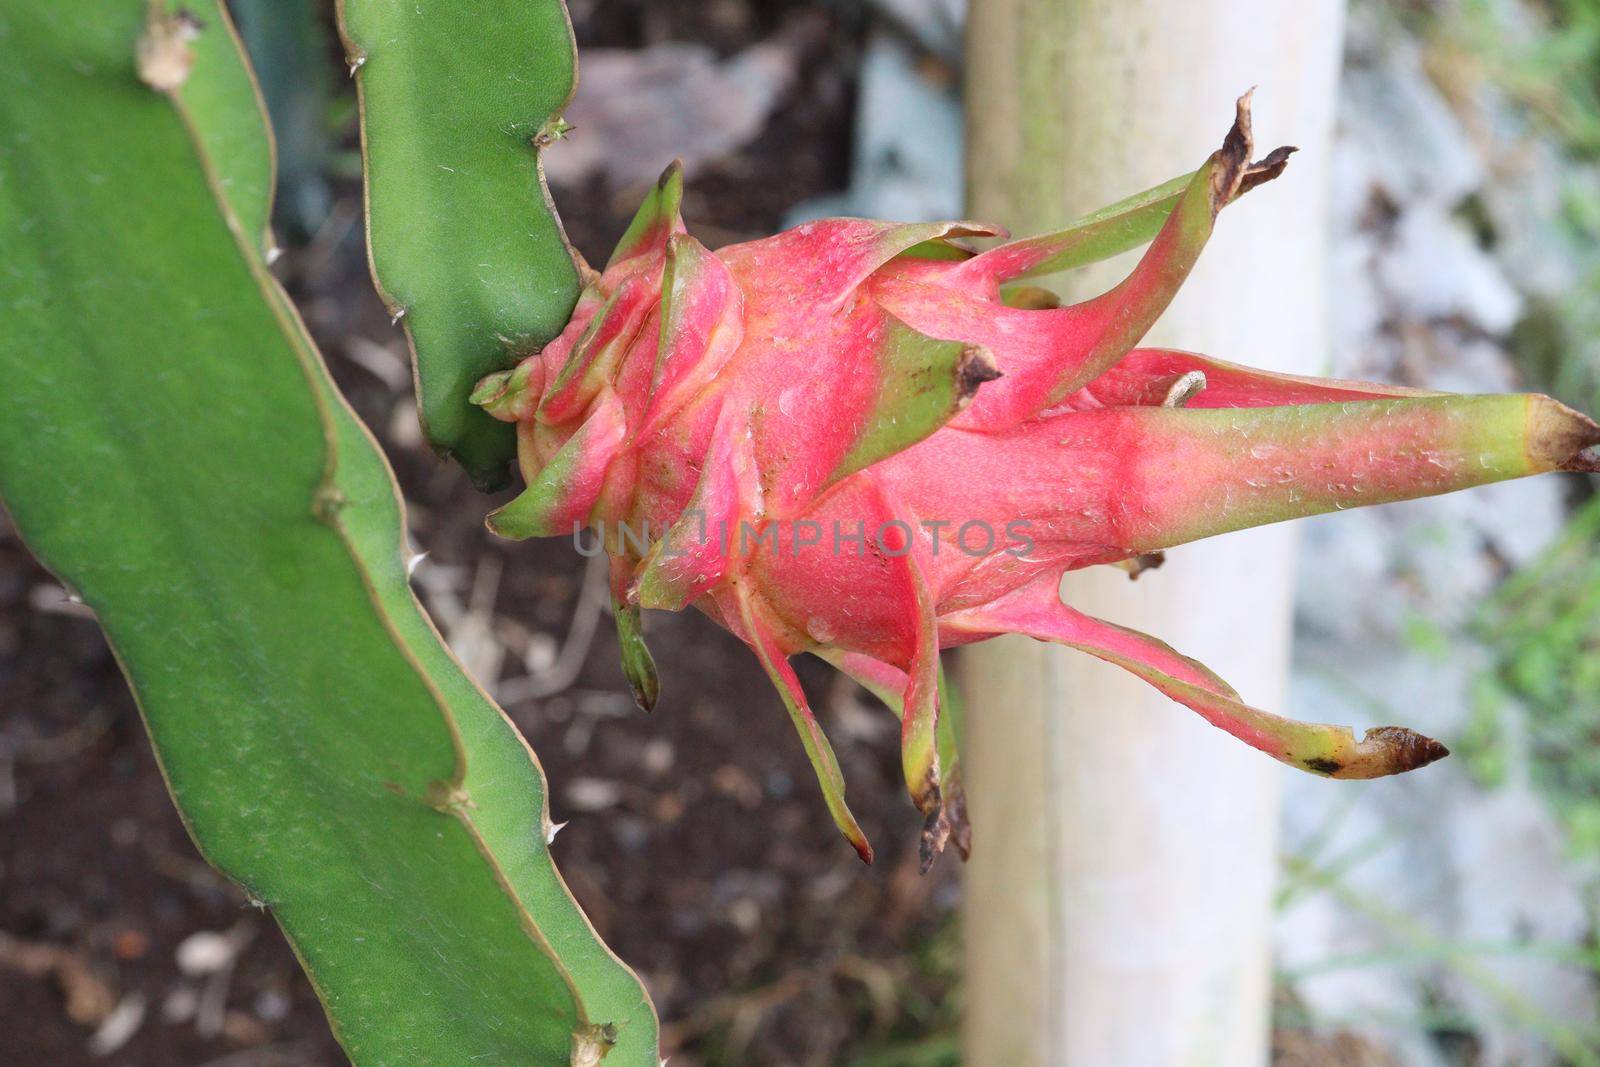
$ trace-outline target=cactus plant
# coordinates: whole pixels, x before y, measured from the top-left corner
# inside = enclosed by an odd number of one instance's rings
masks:
[[[425,431],[434,446],[456,457],[483,489],[503,485],[514,449],[511,433],[465,401],[481,375],[515,363],[515,351],[546,343],[564,328],[580,286],[574,260],[545,189],[538,153],[565,130],[560,117],[576,83],[575,48],[563,0],[425,5],[387,0],[339,0],[337,8],[348,60],[359,94],[371,264],[381,295],[413,344],[418,398]]]
[[[8,310],[0,347],[0,497],[31,547],[96,613],[130,680],[173,795],[200,850],[278,920],[323,998],[335,1032],[355,1063],[658,1064],[657,1023],[637,979],[603,948],[550,861],[545,786],[535,759],[509,722],[450,656],[407,586],[399,495],[381,454],[338,394],[267,263],[272,153],[250,79],[220,2],[189,12],[140,0],[48,4],[3,0],[0,19],[8,60],[0,66],[0,301]]]
[[[1053,233],[977,251],[967,239],[1001,234],[977,222],[902,224],[832,218],[712,253],[688,235],[679,217],[680,172],[668,169],[601,272],[590,273],[572,321],[556,342],[482,381],[473,399],[517,428],[526,491],[489,517],[490,528],[510,537],[566,535],[593,525],[610,555],[625,671],[646,708],[658,689],[639,635],[638,609],[699,607],[753,648],[793,717],[837,826],[866,861],[873,853],[847,806],[838,765],[787,660],[812,651],[882,692],[902,711],[903,768],[909,793],[926,820],[922,845],[925,866],[952,835],[965,850],[958,786],[940,779],[938,650],[1014,631],[1079,649],[1123,667],[1252,746],[1305,771],[1336,778],[1368,778],[1415,769],[1447,754],[1442,744],[1401,727],[1377,727],[1358,740],[1347,727],[1300,723],[1247,706],[1222,679],[1154,639],[1074,612],[1056,593],[1063,571],[1100,564],[1146,567],[1164,549],[1229,530],[1554,470],[1597,470],[1600,428],[1546,396],[1450,396],[1370,383],[1307,379],[1260,372],[1185,352],[1135,348],[1188,275],[1226,204],[1282,173],[1292,148],[1253,160],[1248,93],[1221,146],[1197,172]],[[1124,281],[1099,297],[1065,308],[1027,281],[1149,240],[1149,249]]]

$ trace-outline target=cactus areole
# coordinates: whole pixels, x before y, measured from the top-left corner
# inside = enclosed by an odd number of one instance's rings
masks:
[[[1347,727],[1302,723],[1250,707],[1219,677],[1154,638],[1077,613],[1058,596],[1063,572],[1098,564],[1148,567],[1164,549],[1218,533],[1322,512],[1417,497],[1550,470],[1597,470],[1600,428],[1544,395],[1465,396],[1261,372],[1182,351],[1135,347],[1186,279],[1225,205],[1284,170],[1290,148],[1253,162],[1248,95],[1222,145],[1197,172],[1102,211],[1061,232],[977,249],[966,239],[1006,235],[973,222],[907,224],[834,217],[712,253],[683,229],[677,166],[662,175],[601,273],[591,272],[570,324],[555,342],[480,384],[472,399],[517,428],[526,491],[489,517],[490,529],[510,538],[584,535],[607,552],[625,672],[641,705],[651,707],[659,687],[639,630],[639,608],[699,608],[750,645],[779,691],[818,775],[831,816],[864,860],[873,853],[847,806],[839,767],[788,661],[802,651],[824,657],[900,710],[905,781],[925,821],[924,866],[953,838],[964,855],[969,845],[949,731],[940,729],[939,650],[1014,632],[1078,649],[1123,667],[1248,744],[1304,771],[1335,778],[1370,778],[1415,769],[1448,754],[1441,744],[1402,727],[1373,728],[1358,740]],[[1149,242],[1147,251],[1121,284],[1071,307],[1023,281]]]

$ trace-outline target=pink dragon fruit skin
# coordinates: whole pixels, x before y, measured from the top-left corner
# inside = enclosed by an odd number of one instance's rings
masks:
[[[565,333],[512,370],[485,378],[473,399],[517,427],[526,491],[488,519],[505,537],[566,536],[593,526],[608,551],[625,672],[642,707],[656,701],[656,673],[639,631],[639,609],[698,607],[750,645],[779,690],[818,774],[831,815],[865,860],[872,852],[846,805],[840,770],[788,662],[798,652],[815,652],[881,695],[901,716],[906,784],[925,818],[924,865],[951,839],[968,851],[952,731],[940,721],[939,650],[1013,632],[1076,648],[1121,666],[1244,741],[1289,764],[1333,778],[1368,778],[1414,769],[1448,754],[1441,744],[1397,726],[1372,729],[1359,741],[1348,728],[1296,722],[1249,707],[1217,676],[1153,638],[1076,613],[1058,597],[1063,572],[1095,564],[1145,565],[1163,549],[1221,532],[1342,508],[1417,497],[1550,470],[1596,470],[1600,428],[1543,395],[1465,396],[1257,372],[1185,352],[1134,348],[1190,271],[1222,206],[1284,170],[1290,148],[1252,164],[1248,94],[1222,147],[1194,174],[1124,202],[1061,232],[974,251],[964,238],[1004,235],[977,223],[903,224],[832,218],[712,253],[683,231],[677,167],[663,175],[601,274],[592,273]],[[1121,285],[1068,308],[1018,281],[1144,244],[1150,248]]]

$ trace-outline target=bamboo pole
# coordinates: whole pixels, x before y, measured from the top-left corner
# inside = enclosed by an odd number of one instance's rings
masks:
[[[1270,997],[1269,930],[1278,816],[1278,766],[1117,669],[1074,653],[1010,637],[970,651],[963,664],[969,705],[964,758],[974,829],[974,853],[966,879],[967,1063],[970,1067],[1245,1067],[1266,1063]],[[1343,15],[1340,0],[973,0],[968,39],[969,198],[972,217],[1003,222],[1020,234],[1041,231],[1196,166],[1221,143],[1236,95],[1253,85],[1260,151],[1286,141],[1302,147],[1285,176],[1225,211],[1198,269],[1149,340],[1268,368],[1313,373],[1326,369],[1325,255],[1328,172]],[[1216,669],[1257,706],[1281,707],[1285,697],[1294,542],[1290,527],[1268,527],[1181,548],[1136,584],[1110,568],[1068,577],[1063,594],[1079,609],[1154,633]],[[1128,265],[1121,261],[1062,281],[1062,295],[1076,299],[1107,287]]]

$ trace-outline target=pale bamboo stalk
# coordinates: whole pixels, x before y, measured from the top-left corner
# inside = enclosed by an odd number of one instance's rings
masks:
[[[967,1067],[1247,1067],[1266,1063],[1270,996],[1269,935],[1281,768],[1117,669],[1068,651],[1010,638],[970,651],[963,664],[969,705],[964,761],[974,825],[974,854],[966,876]],[[1301,146],[1286,175],[1226,210],[1198,270],[1148,340],[1267,368],[1312,373],[1327,370],[1325,287],[1327,184],[1343,15],[1341,0],[973,0],[969,31],[968,144],[971,216],[1035,233],[1199,165],[1221,142],[1237,95],[1254,85],[1259,151],[1287,142]],[[1064,595],[1082,610],[1152,632],[1213,667],[1258,706],[1282,709],[1286,686],[1294,541],[1292,528],[1275,526],[1181,548],[1135,585],[1119,570],[1069,576]],[[1080,297],[1107,286],[1127,265],[1123,262],[1058,281],[1065,296]]]

